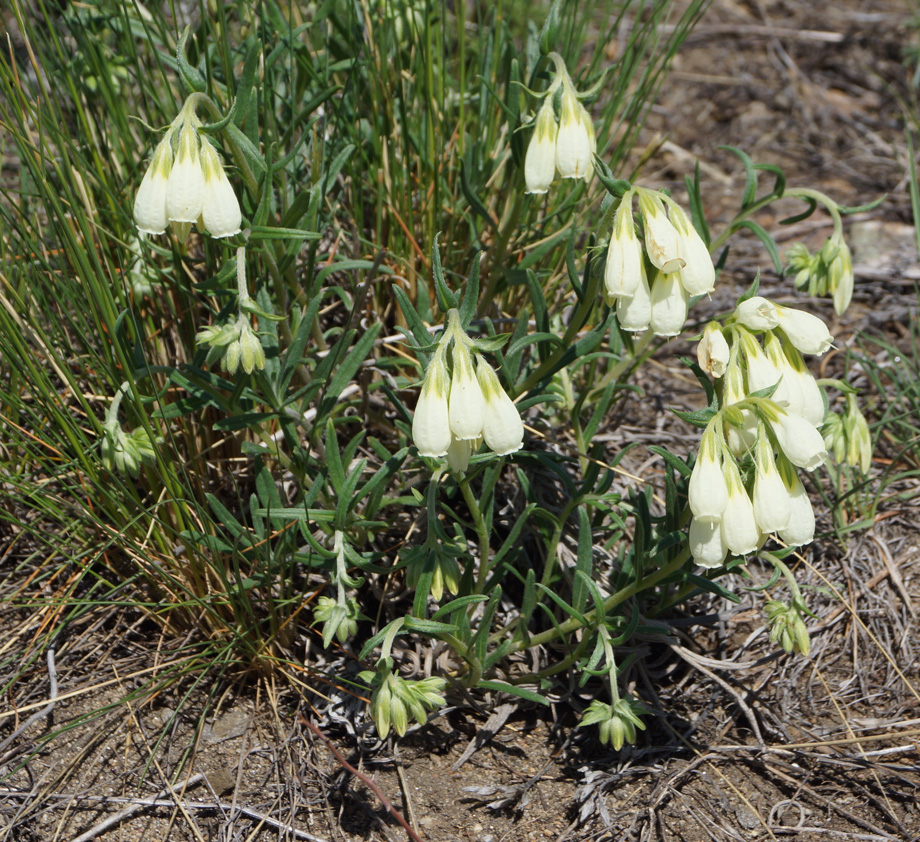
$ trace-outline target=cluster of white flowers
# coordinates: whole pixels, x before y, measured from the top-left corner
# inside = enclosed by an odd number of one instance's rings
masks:
[[[556,53],[549,53],[556,66],[556,75],[544,95],[544,101],[536,116],[534,132],[525,156],[525,176],[526,192],[541,194],[547,192],[557,173],[561,178],[576,178],[590,181],[594,171],[593,159],[596,152],[596,141],[593,121],[581,102],[561,57]],[[556,94],[561,86],[558,121],[554,103]]]
[[[669,197],[644,188],[633,187],[624,194],[616,211],[604,269],[605,296],[610,307],[615,305],[619,324],[628,331],[644,331],[650,328],[657,336],[673,336],[681,331],[686,320],[691,297],[711,293],[715,284],[715,271],[709,251],[684,210]],[[632,203],[634,195],[638,197],[644,244],[639,240],[633,216]],[[646,266],[646,258],[655,273],[650,283]]]
[[[833,341],[823,322],[815,316],[755,297],[740,304],[724,329],[713,323],[706,328],[697,350],[699,365],[721,383],[721,407],[704,432],[689,484],[689,502],[693,517],[690,529],[690,548],[695,561],[703,567],[720,567],[729,552],[740,556],[755,551],[772,532],[789,545],[802,545],[813,540],[815,525],[814,511],[795,469],[811,471],[823,464],[828,456],[820,428],[826,409],[823,393],[805,365],[802,353],[823,354]],[[756,394],[772,389],[771,398]],[[762,348],[756,334],[764,333]]]
[[[439,342],[426,371],[414,416],[412,430],[413,440],[421,456],[447,457],[450,467],[456,471],[465,471],[471,455],[482,440],[498,455],[506,455],[521,448],[523,441],[523,424],[517,409],[499,382],[496,372],[478,353],[475,342],[462,330],[458,311],[453,309],[448,312],[448,324]]]
[[[163,234],[169,224],[180,241],[185,241],[193,224],[217,238],[229,237],[240,232],[242,219],[239,203],[216,150],[206,135],[201,130],[201,122],[194,113],[194,101],[191,97],[157,146],[135,198],[134,218],[140,233]]]

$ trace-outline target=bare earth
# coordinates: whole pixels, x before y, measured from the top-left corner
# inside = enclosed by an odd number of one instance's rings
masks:
[[[55,655],[60,697],[54,710],[6,747],[2,741],[49,699],[48,670],[41,657],[0,707],[0,821],[3,842],[170,840],[392,840],[408,836],[366,783],[353,775],[301,721],[300,713],[321,725],[347,762],[369,778],[422,838],[431,842],[525,840],[800,840],[920,840],[918,744],[920,721],[917,612],[920,607],[920,508],[910,480],[885,488],[873,522],[849,534],[845,545],[830,537],[814,542],[798,572],[811,608],[812,657],[779,656],[764,632],[761,597],[744,594],[739,605],[702,597],[668,645],[651,640],[635,691],[658,712],[635,747],[615,753],[599,745],[591,729],[577,730],[569,699],[545,709],[505,699],[451,699],[452,707],[394,745],[374,739],[362,702],[304,672],[303,687],[186,683],[118,705],[154,668],[177,657],[176,645],[127,609],[77,624]],[[839,348],[821,361],[821,375],[839,376],[847,354],[864,355],[885,367],[897,356],[854,334],[860,329],[907,351],[916,332],[918,267],[910,214],[903,106],[914,65],[903,64],[903,48],[920,41],[908,24],[909,6],[895,1],[829,3],[718,0],[682,51],[642,139],[656,150],[638,178],[645,185],[671,185],[677,195],[699,157],[709,222],[729,219],[744,182],[740,162],[718,145],[740,145],[754,160],[781,165],[794,185],[818,187],[849,206],[889,194],[882,206],[847,219],[858,279],[854,305],[833,328]],[[676,392],[685,345],[675,341],[645,375],[643,399],[633,398],[606,432],[613,450],[627,438],[687,450],[692,432],[658,407],[686,407],[700,399],[694,384]],[[791,284],[774,276],[763,248],[753,239],[734,246],[722,283],[726,306],[760,269],[766,295],[792,298]],[[819,214],[782,232],[781,248],[799,239],[816,247],[831,230],[827,218]],[[26,650],[34,630],[21,627],[28,613],[2,608],[0,639]],[[883,440],[876,454],[875,476],[912,468]],[[636,454],[627,468],[652,476],[662,465]],[[884,404],[869,379],[861,378],[869,408]],[[182,764],[187,787],[169,795],[168,783]],[[70,728],[25,760],[46,735],[66,726]],[[818,529],[831,536],[826,506]],[[123,811],[127,812],[108,828],[101,823]],[[4,554],[11,536],[0,534]]]

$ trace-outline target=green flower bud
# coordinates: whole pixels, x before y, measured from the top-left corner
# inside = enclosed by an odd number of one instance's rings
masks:
[[[635,741],[636,729],[645,730],[646,727],[639,715],[646,713],[644,707],[636,700],[629,697],[622,697],[610,705],[595,699],[586,710],[578,727],[594,724],[599,725],[599,738],[602,744],[610,744],[618,752],[624,744],[631,744]]]
[[[795,604],[789,604],[775,600],[770,600],[765,605],[770,631],[771,642],[777,643],[789,654],[796,652],[807,656],[810,650],[810,640],[807,628],[799,610]]]

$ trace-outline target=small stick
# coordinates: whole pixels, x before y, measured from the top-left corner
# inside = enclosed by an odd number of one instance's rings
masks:
[[[348,763],[329,738],[324,735],[319,728],[304,717],[302,713],[298,712],[298,716],[301,722],[318,736],[328,747],[341,765],[367,785],[378,798],[384,807],[399,823],[406,831],[413,842],[423,842],[420,837],[393,806],[372,779]]]
[[[49,702],[43,709],[34,714],[0,744],[0,753],[33,724],[44,717],[49,716],[55,708],[58,695],[58,690],[54,643],[47,649],[47,662],[49,678]]]
[[[116,813],[99,823],[89,830],[72,840],[72,842],[90,842],[109,828],[118,824],[144,808],[146,804],[133,804],[128,807]],[[205,774],[199,773],[188,780],[162,790],[156,794],[155,799],[159,799],[173,794],[179,788],[187,788],[195,786],[205,778]]]

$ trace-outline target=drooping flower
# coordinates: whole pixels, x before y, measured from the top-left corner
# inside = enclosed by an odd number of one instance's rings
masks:
[[[827,453],[823,437],[816,427],[800,416],[791,414],[774,403],[775,408],[769,419],[779,447],[792,464],[809,471],[816,469],[826,461]]]
[[[668,218],[661,198],[653,191],[637,187],[640,214],[642,218],[646,251],[652,263],[664,274],[670,274],[678,271],[686,265],[681,254],[677,230]]]
[[[472,357],[466,346],[456,342],[453,347],[453,369],[450,383],[449,404],[449,417],[450,429],[454,437],[461,440],[477,439],[482,435],[485,415],[485,399],[474,370]]]
[[[596,142],[593,123],[587,111],[579,101],[566,73],[563,85],[560,107],[560,116],[556,144],[555,163],[556,169],[562,178],[581,178],[589,182],[593,175],[593,157],[596,151]]]
[[[241,210],[235,193],[228,179],[218,154],[208,139],[202,135],[199,156],[204,185],[203,190],[201,219],[204,228],[215,238],[231,237],[241,231]]]
[[[632,211],[632,194],[628,192],[623,197],[614,217],[613,229],[607,251],[604,275],[605,292],[608,300],[620,296],[631,296],[635,294],[640,283],[640,278],[644,271],[641,245],[636,234]]]
[[[448,410],[448,396],[450,386],[442,354],[436,353],[427,369],[413,418],[412,431],[413,440],[421,456],[440,457],[447,455],[452,439]]]
[[[752,330],[771,330],[777,326],[779,322],[776,305],[761,296],[754,296],[738,304],[734,314],[735,318],[742,324]]]
[[[777,326],[781,328],[790,341],[800,352],[822,356],[833,344],[833,338],[824,322],[818,317],[804,311],[775,304]]]
[[[690,296],[707,294],[715,289],[715,268],[708,248],[683,209],[674,200],[668,200],[669,217],[677,233],[678,252],[685,265],[679,269],[680,282]]]
[[[668,337],[678,335],[683,328],[688,314],[689,296],[680,281],[679,273],[663,274],[659,272],[650,288],[651,300],[650,329],[658,336]]]
[[[787,408],[791,413],[800,415],[817,427],[821,425],[825,416],[826,408],[823,393],[816,380],[805,364],[801,352],[789,343],[784,343],[771,331],[765,338],[764,346],[767,357],[774,364],[781,376],[780,383],[773,395],[774,400]]]
[[[170,221],[177,222],[196,223],[201,215],[204,192],[204,178],[200,162],[198,133],[191,119],[187,119],[178,131],[178,144],[174,162],[169,175],[167,191],[167,211]]]
[[[730,349],[719,324],[713,321],[708,323],[704,329],[703,334],[697,346],[697,359],[701,368],[715,378],[721,378],[725,373],[730,357]]]
[[[523,443],[524,427],[518,410],[501,385],[493,368],[480,357],[476,365],[479,384],[485,400],[482,436],[488,446],[499,456],[507,455],[520,449]]]
[[[721,521],[694,517],[691,522],[689,533],[689,548],[695,563],[702,567],[710,569],[720,567],[724,562],[728,553],[728,547],[724,538]]]
[[[173,162],[171,142],[172,130],[157,145],[135,198],[134,209],[134,219],[140,232],[150,234],[161,234],[165,232],[168,223],[167,198],[169,178]]]
[[[696,461],[691,472],[688,489],[688,495],[690,508],[696,518],[714,521],[721,519],[727,505],[728,491],[722,468],[723,459],[720,427],[711,421],[702,436]]]
[[[723,465],[723,472],[728,491],[727,504],[721,520],[722,535],[729,550],[736,555],[743,555],[755,551],[764,539],[755,518],[753,504],[745,489],[737,466],[733,460],[726,460]]]
[[[785,486],[788,492],[790,503],[790,517],[785,527],[779,531],[780,538],[790,546],[800,546],[810,543],[814,537],[816,524],[814,511],[807,492],[793,467],[781,459],[777,463]]]
[[[760,434],[755,449],[755,476],[753,488],[753,500],[754,516],[758,527],[764,533],[774,533],[786,528],[790,518],[790,496],[777,469],[773,451],[766,434]]]
[[[616,313],[620,325],[623,330],[638,332],[646,330],[650,325],[652,303],[650,289],[643,261],[640,261],[640,269],[639,282],[632,296],[618,296],[616,300]]]
[[[525,175],[526,193],[545,194],[555,177],[556,161],[556,144],[558,129],[551,96],[547,96],[536,116],[534,131],[525,156]]]

